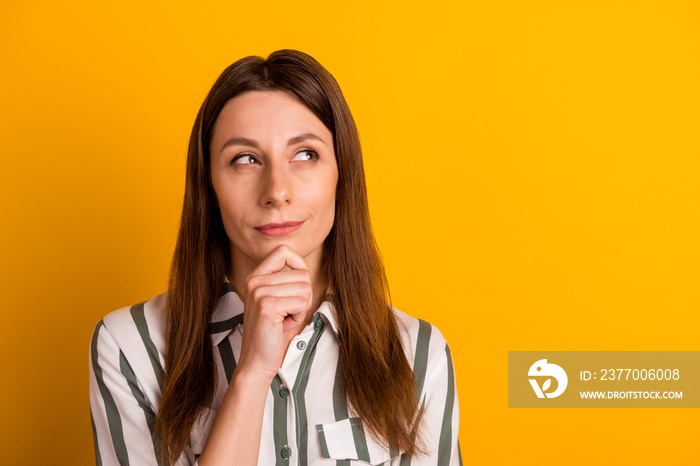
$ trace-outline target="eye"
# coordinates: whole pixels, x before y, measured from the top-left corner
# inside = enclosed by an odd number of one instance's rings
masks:
[[[250,154],[243,154],[236,157],[231,161],[231,165],[236,164],[259,164],[260,162],[254,155]]]
[[[295,154],[293,160],[298,161],[302,161],[317,160],[319,157],[316,151],[315,151],[311,149],[305,149],[300,151]]]

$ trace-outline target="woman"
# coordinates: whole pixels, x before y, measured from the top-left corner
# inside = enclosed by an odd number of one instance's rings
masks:
[[[90,373],[91,412],[98,464],[258,464],[262,465],[365,464],[460,464],[457,436],[459,412],[451,356],[444,338],[434,327],[391,308],[385,275],[371,230],[360,146],[355,124],[336,81],[317,61],[302,52],[282,49],[266,58],[246,57],[227,68],[217,80],[198,113],[190,141],[183,212],[167,292],[140,304],[111,313],[98,323],[92,339]]]

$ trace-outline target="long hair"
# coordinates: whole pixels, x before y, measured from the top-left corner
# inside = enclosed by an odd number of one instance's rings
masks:
[[[344,393],[349,404],[377,440],[410,454],[418,451],[414,421],[418,407],[414,376],[403,350],[396,320],[392,311],[385,272],[371,229],[361,149],[356,126],[339,86],[331,74],[309,55],[293,50],[279,50],[265,59],[254,56],[243,58],[225,69],[212,87],[197,115],[190,139],[187,161],[185,194],[180,228],[171,267],[167,303],[165,371],[161,402],[156,420],[156,432],[161,440],[163,463],[174,463],[185,447],[194,424],[213,399],[216,373],[209,331],[211,315],[223,290],[223,278],[230,265],[229,240],[223,227],[220,212],[215,206],[211,181],[209,147],[215,122],[225,103],[236,95],[255,90],[279,90],[294,96],[307,106],[332,133],[338,168],[335,222],[322,248],[321,271],[335,297],[340,346],[339,363],[342,370]]]

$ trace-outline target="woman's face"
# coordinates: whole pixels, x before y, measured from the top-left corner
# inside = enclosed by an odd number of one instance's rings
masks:
[[[306,259],[311,268],[319,264],[323,242],[332,228],[335,212],[335,196],[338,174],[332,134],[313,112],[297,99],[282,91],[252,91],[234,97],[225,104],[216,121],[210,146],[212,183],[226,232],[231,244],[232,258],[236,268],[244,267],[249,271],[256,267],[277,245],[284,244]]]

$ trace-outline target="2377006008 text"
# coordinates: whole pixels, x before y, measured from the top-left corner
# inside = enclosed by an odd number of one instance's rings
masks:
[[[680,379],[679,369],[600,369],[601,377],[598,379],[596,372],[584,371],[580,371],[580,380],[584,381],[593,380],[621,381],[625,380],[640,380],[644,381],[648,380],[652,381],[657,380],[675,381]]]

